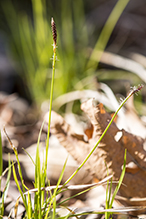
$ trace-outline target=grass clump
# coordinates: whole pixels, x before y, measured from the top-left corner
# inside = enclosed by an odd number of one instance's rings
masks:
[[[42,129],[41,127],[40,133],[38,137],[38,140],[36,152],[36,159],[34,163],[35,167],[35,174],[34,189],[30,190],[27,188],[24,182],[20,163],[17,150],[11,141],[4,128],[5,133],[14,152],[17,160],[19,178],[20,176],[21,187],[20,187],[14,164],[13,165],[13,176],[20,194],[15,205],[15,218],[17,218],[17,211],[20,198],[22,198],[23,203],[26,211],[25,218],[29,219],[34,218],[40,218],[38,219],[45,218],[43,219],[52,218],[59,218],[56,208],[62,205],[56,202],[56,196],[64,191],[69,188],[67,185],[73,177],[74,177],[87,161],[93,153],[113,122],[116,116],[119,111],[130,97],[137,92],[142,89],[142,85],[137,88],[133,89],[129,94],[123,101],[111,119],[111,120],[105,129],[100,138],[94,147],[81,164],[77,169],[62,186],[60,184],[64,173],[67,160],[66,160],[58,181],[57,185],[53,187],[50,186],[46,187],[47,177],[47,163],[48,157],[49,139],[51,118],[51,114],[53,95],[54,81],[55,71],[56,55],[57,33],[55,23],[52,17],[51,25],[52,23],[53,43],[53,51],[52,74],[52,79],[50,97],[49,119],[48,126],[48,131],[46,143],[45,160],[41,165],[40,156],[40,140]],[[114,212],[111,208],[116,195],[120,187],[124,177],[126,164],[126,150],[125,153],[123,169],[120,178],[114,192],[111,197],[112,179],[111,181],[109,190],[108,191],[109,182],[107,177],[106,207],[105,210],[93,213],[101,213],[105,212],[106,219],[108,219],[113,212]],[[69,214],[61,218],[68,218],[74,216],[78,217],[79,215],[70,210]],[[32,203],[31,193],[34,193],[34,203]],[[88,214],[88,212],[85,212],[80,215]],[[86,188],[83,192],[87,192]],[[42,126],[43,128],[43,123]]]
[[[18,189],[20,193],[20,197],[18,197],[15,207],[15,219],[17,216],[17,211],[20,198],[22,198],[23,203],[25,207],[26,213],[24,218],[40,218],[38,219],[56,218],[58,217],[56,208],[63,203],[56,203],[56,196],[64,191],[68,189],[67,185],[70,181],[84,165],[93,153],[109,128],[116,116],[119,111],[130,97],[135,93],[141,90],[142,86],[140,86],[136,89],[133,89],[130,93],[124,100],[121,104],[109,123],[105,130],[102,134],[99,140],[85,159],[77,169],[62,186],[60,185],[64,173],[67,160],[66,160],[57,184],[54,188],[50,186],[46,187],[47,180],[47,166],[49,143],[50,126],[51,118],[51,111],[52,107],[53,95],[54,86],[56,57],[57,39],[57,33],[55,23],[52,17],[51,25],[52,23],[53,43],[53,50],[52,73],[50,87],[50,103],[49,114],[48,131],[47,135],[46,144],[45,158],[43,164],[41,164],[40,157],[40,139],[42,128],[38,137],[36,153],[36,159],[34,163],[35,167],[35,174],[34,189],[30,190],[25,185],[22,173],[21,167],[17,150],[9,138],[7,134],[6,134],[10,144],[15,154],[17,160],[18,168],[18,172],[21,184],[20,186],[14,163],[12,164],[13,175]],[[44,14],[43,5],[41,1],[37,1],[39,2],[33,1],[33,6],[35,21],[34,19],[35,34],[26,17],[23,18],[22,29],[19,22],[20,37],[23,46],[25,65],[25,69],[28,70],[28,66],[31,66],[29,70],[29,74],[30,78],[30,88],[32,84],[35,98],[37,95],[36,88],[39,89],[38,83],[41,88],[46,84],[46,76],[43,71],[42,66],[48,64],[48,58],[45,64],[44,58],[49,44],[45,45],[46,38],[49,41],[46,36],[46,26],[49,33],[46,20],[46,14]],[[101,35],[108,30],[108,36],[104,41],[99,43],[95,46],[95,50],[100,48],[97,46],[102,44],[101,50],[104,50],[108,40],[117,20],[127,4],[129,0],[121,1],[119,0],[105,27],[105,28]],[[125,150],[124,163],[122,172],[117,186],[112,196],[111,194],[112,182],[107,181],[106,204],[105,217],[108,219],[114,211],[111,210],[113,202],[118,191],[121,185],[125,173],[126,157],[126,152]],[[31,43],[35,42],[35,46],[37,59],[38,68],[35,68],[32,63],[29,65],[28,61],[29,59],[26,59],[26,51],[29,55],[32,54],[27,51],[30,46],[30,50],[33,50]],[[68,215],[61,218],[68,218],[74,216],[80,216],[71,211]],[[65,58],[65,63],[61,62],[63,68],[64,64],[64,70],[62,67],[62,72],[66,72],[66,65],[68,61]],[[69,76],[69,70],[67,77],[61,75],[62,80],[65,80],[65,83],[68,83]],[[2,200],[1,210],[0,214],[3,215],[4,211],[4,197]],[[10,181],[11,168],[9,168],[8,174],[8,185]],[[2,147],[0,144],[0,159],[2,162]],[[25,40],[24,35],[28,41],[28,45],[24,48]],[[27,32],[23,33],[24,29],[23,30],[25,22]],[[115,21],[108,27],[109,22],[112,22],[114,16]],[[39,91],[43,98],[45,97],[43,91]],[[33,204],[31,194],[34,194],[34,202]],[[36,42],[32,40],[32,36],[35,36]],[[92,66],[92,71],[97,67],[96,65]],[[2,166],[1,164],[0,173],[2,176]],[[74,56],[76,52],[72,50],[71,52]],[[49,88],[47,83],[46,88],[47,92]],[[63,81],[59,83],[64,87]],[[88,214],[88,212],[85,212],[80,215]],[[41,27],[41,33],[40,35],[39,27]],[[91,63],[89,58],[88,66]],[[122,6],[121,8],[121,2],[124,2]],[[30,56],[30,60],[34,60]],[[41,74],[41,82],[39,79]],[[35,78],[32,73],[35,73]],[[12,166],[9,162],[9,167]],[[63,91],[66,92],[67,88]],[[118,7],[118,13],[116,13]],[[93,55],[91,55],[91,61]],[[85,193],[88,190],[84,190]],[[98,213],[104,213],[99,211]],[[71,47],[68,48],[70,51]],[[101,60],[99,58],[97,61]],[[55,83],[57,88],[56,81]],[[59,57],[61,58],[61,54]]]

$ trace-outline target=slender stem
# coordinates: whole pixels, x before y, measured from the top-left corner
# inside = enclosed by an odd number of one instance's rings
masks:
[[[52,75],[51,86],[50,95],[50,99],[49,114],[48,129],[46,144],[46,152],[45,167],[45,173],[47,169],[48,150],[49,146],[49,139],[50,131],[51,115],[52,106],[53,94],[54,85],[55,71],[56,55],[56,46],[54,43],[53,48],[53,54],[54,52],[53,56],[52,71]]]
[[[55,76],[55,72],[56,56],[56,51],[57,45],[56,47],[57,41],[57,34],[56,25],[53,18],[51,20],[52,31],[53,41],[53,55],[52,70],[52,77],[51,84],[50,99],[49,114],[48,129],[46,144],[46,154],[45,167],[44,174],[46,179],[47,162],[48,156],[49,140],[50,130],[51,116],[52,104],[53,96],[54,80]]]
[[[3,128],[3,129],[8,140],[10,145],[14,152],[17,160],[18,166],[18,170],[21,182],[22,186],[23,193],[25,193],[24,180],[23,179],[21,167],[18,156],[18,152],[17,149],[13,144],[7,133],[5,129],[5,125]],[[26,202],[26,197],[24,197],[24,201],[25,201],[24,203],[27,207]]]

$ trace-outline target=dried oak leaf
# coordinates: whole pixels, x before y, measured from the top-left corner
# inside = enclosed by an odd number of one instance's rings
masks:
[[[123,130],[119,130],[115,123],[113,122],[107,132],[98,146],[85,165],[88,172],[98,179],[101,180],[107,176],[106,164],[108,168],[109,174],[113,174],[113,179],[118,180],[120,176],[124,160],[124,153],[127,148],[127,157],[126,162],[127,164],[125,176],[123,182],[123,184],[120,189],[120,194],[123,198],[125,204],[137,205],[138,204],[142,205],[146,205],[146,200],[142,200],[146,195],[146,152],[144,149],[144,140],[140,137],[131,134],[122,129]],[[76,134],[71,126],[67,124],[61,116],[54,112],[52,112],[51,133],[56,135],[60,142],[79,164],[82,162],[95,145],[99,139],[109,122],[111,117],[105,110],[102,103],[97,105],[93,99],[91,99],[81,105],[81,109],[87,114],[93,127],[93,133],[92,137],[87,141],[84,140],[84,136]]]

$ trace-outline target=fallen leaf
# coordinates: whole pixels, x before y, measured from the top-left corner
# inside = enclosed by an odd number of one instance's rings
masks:
[[[122,186],[121,186],[119,195],[123,197],[122,202],[132,205],[138,205],[139,203],[144,206],[146,205],[146,201],[139,201],[142,198],[146,197],[146,188],[145,184],[146,180],[146,152],[144,149],[144,139],[138,136],[131,134],[127,132],[124,129],[120,130],[116,125],[114,121],[94,152],[86,163],[85,166],[88,171],[88,173],[99,180],[104,179],[107,175],[107,170],[106,165],[107,165],[109,174],[113,174],[113,180],[117,180],[119,179],[124,161],[124,153],[127,148],[127,167],[125,175]],[[85,158],[88,154],[93,148],[101,136],[108,124],[111,119],[111,117],[105,110],[102,103],[98,104],[92,99],[82,103],[81,108],[88,116],[93,127],[93,133],[92,137],[87,141],[84,140],[84,136],[76,134],[71,126],[67,124],[61,116],[54,112],[52,112],[51,131],[52,134],[56,135],[60,142],[74,158],[80,164]],[[131,197],[139,198],[138,201],[132,201]],[[129,171],[128,166],[133,161],[134,165],[129,167],[132,171]],[[119,137],[115,137],[120,133]],[[115,186],[113,183],[113,187]]]

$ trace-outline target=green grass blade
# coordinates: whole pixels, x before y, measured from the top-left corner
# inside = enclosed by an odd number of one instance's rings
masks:
[[[125,149],[124,160],[124,162],[122,171],[119,181],[118,185],[117,185],[113,194],[111,202],[109,208],[112,208],[112,205],[116,195],[118,192],[121,185],[122,184],[125,173],[126,167],[126,157],[127,149]]]
[[[31,219],[32,217],[32,206],[31,197],[29,193],[29,190],[28,193],[28,214],[27,212],[28,216],[28,219]]]
[[[109,179],[107,182],[106,195],[106,201],[105,208],[108,209],[109,207],[109,200],[108,193],[109,183]],[[108,214],[109,213],[105,212],[105,219],[108,219]]]
[[[108,200],[109,198],[109,203],[110,203],[112,191],[112,184],[113,180],[112,182],[113,178],[111,178],[110,186],[109,191],[109,196]]]
[[[36,155],[36,159],[35,174],[35,188],[39,189],[37,190],[39,191],[35,193],[35,217],[39,217],[37,218],[41,219],[41,171],[40,156],[39,147],[39,143],[37,146]]]
[[[47,219],[49,213],[51,208],[52,203],[54,203],[54,200],[56,203],[56,199],[55,199],[56,195],[60,193],[62,191],[60,188],[58,191],[58,186],[59,186],[63,177],[63,176],[67,162],[67,159],[69,158],[67,158],[62,169],[61,173],[59,178],[55,189],[50,201],[49,206],[46,213],[45,218],[46,219]],[[53,209],[53,211],[55,210],[57,209]]]
[[[33,159],[29,153],[26,151],[28,150],[26,150],[23,148],[22,148],[28,156],[34,165],[35,165],[35,163]]]
[[[94,65],[94,69],[96,69],[101,58],[102,54],[102,53],[105,49],[109,39],[116,24],[122,13],[130,0],[118,0],[108,19],[103,28],[101,32],[98,40],[91,55],[88,64],[87,68],[88,67],[90,66],[94,59],[95,56],[96,58],[96,63]],[[97,54],[96,51],[101,51],[97,58]]]
[[[42,180],[43,181],[45,180],[42,177],[41,169],[40,156],[40,140],[43,127],[44,123],[43,121],[39,134],[37,144],[36,154],[35,165],[35,184],[34,182],[35,188],[39,189],[37,190],[39,191],[35,193],[34,206],[34,213],[35,218],[41,218],[41,204],[44,200],[44,195],[43,197],[44,191],[41,191]],[[43,186],[45,186],[44,184]],[[45,185],[45,182],[44,183]]]
[[[73,198],[74,198],[87,192],[90,191],[90,190],[95,188],[96,186],[94,188],[94,185],[92,189],[92,187],[84,190],[80,192],[78,192],[78,193],[74,195],[69,197],[70,198],[67,198],[64,200],[58,203],[57,206],[60,205],[61,205],[66,202],[72,199]],[[63,191],[63,192],[67,190],[68,189],[64,190]]]
[[[8,172],[7,176],[6,185],[3,192],[2,197],[2,203],[0,203],[0,215],[3,215],[4,211],[4,206],[5,200],[7,196],[10,182],[11,172],[11,165],[10,158],[9,156],[9,160],[8,165],[9,163],[8,168]]]
[[[56,215],[56,195],[53,200],[53,212],[52,219],[55,219]]]
[[[57,185],[56,189],[57,191],[59,184],[60,186],[61,180],[62,180],[65,169],[67,162],[68,158],[67,158],[62,169],[59,179],[57,183]]]
[[[12,167],[13,171],[13,176],[18,189],[24,204],[26,211],[27,213],[28,207],[27,209],[27,204],[26,199],[25,199],[22,191],[20,187],[16,173],[14,164]]]
[[[108,184],[106,191],[106,209],[109,209],[110,207],[111,194],[112,190],[112,179],[111,177],[110,186],[109,188],[109,181],[107,182]],[[105,219],[108,219],[110,214],[112,213],[106,212],[105,213]]]
[[[111,194],[109,192],[109,183],[111,186],[111,182],[110,184],[109,180],[107,180],[106,194],[106,201],[105,208],[108,209],[109,209],[110,200],[110,196]],[[105,161],[105,165],[107,170],[107,177],[109,175],[108,166],[107,168],[107,164]],[[105,212],[105,219],[108,219],[108,212]]]
[[[25,192],[25,187],[23,178],[22,173],[21,166],[19,160],[17,148],[15,147],[8,135],[5,129],[5,126],[3,129],[6,136],[10,145],[13,150],[15,154],[18,165],[18,172],[20,177],[22,188],[24,194]],[[26,204],[26,197],[24,197],[25,201]],[[14,169],[14,164],[13,167]]]

